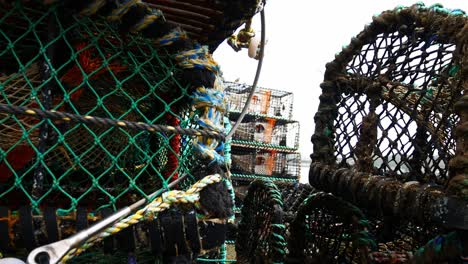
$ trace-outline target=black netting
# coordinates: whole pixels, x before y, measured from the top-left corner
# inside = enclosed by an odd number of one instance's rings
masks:
[[[237,261],[240,263],[274,263],[283,261],[285,250],[284,229],[282,215],[283,215],[281,194],[273,183],[269,181],[257,180],[252,182],[250,186],[242,208],[241,216],[236,243]]]
[[[339,163],[351,165],[357,164],[357,160],[364,158],[359,149],[360,136],[372,136],[375,144],[367,151],[372,151],[371,159],[376,173],[383,175],[396,175],[403,180],[417,179],[423,182],[445,183],[448,176],[448,162],[455,153],[454,126],[460,118],[453,112],[452,104],[461,96],[461,87],[455,78],[459,66],[455,65],[453,61],[454,44],[447,43],[428,30],[406,27],[394,32],[380,34],[370,43],[363,46],[346,67],[347,76],[351,84],[344,88],[338,106],[338,115],[334,123],[336,131],[335,155]],[[378,130],[369,135],[367,130]]]
[[[367,230],[368,224],[360,210],[351,204],[331,195],[322,192],[318,192],[309,196],[302,204],[295,219],[291,224],[288,245],[289,254],[288,259],[292,264],[302,260],[305,263],[366,263],[368,258],[367,254],[376,245]]]
[[[314,118],[316,125],[312,140],[314,147],[309,178],[314,187],[333,192],[367,211],[371,217],[368,227],[381,246],[380,251],[373,255],[378,263],[407,261],[411,254],[435,235],[446,232],[445,228],[459,228],[464,225],[459,223],[466,200],[462,190],[466,190],[466,154],[465,137],[460,131],[465,131],[465,112],[464,102],[467,54],[465,49],[467,16],[462,10],[447,10],[438,4],[428,7],[420,2],[410,7],[398,7],[373,17],[373,22],[365,27],[326,67],[319,108]],[[430,250],[422,249],[416,252],[427,257],[439,254],[430,251],[446,242],[435,239]],[[457,251],[445,252],[449,258],[460,258]],[[387,250],[400,252],[384,256]],[[464,243],[453,242],[459,247]]]

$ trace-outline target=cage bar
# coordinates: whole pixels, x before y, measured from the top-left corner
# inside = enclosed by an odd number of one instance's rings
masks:
[[[264,88],[257,88],[257,89],[252,98],[251,103],[248,109],[248,113],[253,113],[271,117],[290,119],[292,118],[293,98],[293,94],[290,92]],[[240,112],[246,103],[252,88],[250,85],[230,82],[225,82],[226,89],[225,91],[229,101],[229,109],[233,112]]]
[[[258,143],[268,144],[290,148],[295,149],[299,147],[299,122],[289,123],[281,123],[274,119],[268,119],[266,120],[261,120],[241,123],[233,136],[233,140],[248,141]]]
[[[231,172],[234,174],[252,175],[276,178],[297,179],[300,175],[300,153],[285,153],[274,150],[263,150],[259,149],[252,151],[248,149],[233,149],[232,158],[232,167]]]

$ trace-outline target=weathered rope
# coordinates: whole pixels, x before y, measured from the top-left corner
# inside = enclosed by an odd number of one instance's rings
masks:
[[[181,52],[175,56],[179,66],[186,69],[204,69],[213,72],[215,75],[214,89],[220,91],[220,94],[210,94],[209,96],[223,97],[224,86],[222,84],[220,68],[209,53],[208,48],[197,46],[195,49]],[[132,27],[131,32],[137,33],[142,31],[159,19],[165,20],[163,14],[158,10],[154,10],[145,4],[140,0],[131,0],[121,3],[116,3],[111,12],[106,18],[110,21],[120,21],[126,13],[134,6],[142,7],[146,10],[146,14],[142,20]],[[198,124],[204,128],[215,128],[219,131],[223,131],[222,120],[225,110],[225,106],[219,107],[218,108],[198,106],[196,104],[193,106],[199,110],[204,109],[203,117],[199,119]],[[218,142],[214,140],[207,144],[203,138],[194,141],[196,151],[203,158],[207,158],[219,164],[224,164],[224,158],[215,151],[219,144]],[[178,41],[188,38],[186,33],[177,28],[155,41],[155,45],[164,46],[171,45]],[[80,11],[80,15],[91,16],[95,14],[108,3],[103,0],[96,0],[89,4],[87,7]],[[44,1],[44,3],[49,4],[57,1]]]
[[[81,246],[70,251],[61,261],[65,262],[80,254],[90,247],[106,238],[142,221],[149,219],[153,219],[159,213],[171,207],[172,205],[180,203],[187,203],[196,204],[200,198],[200,192],[207,186],[214,183],[220,182],[223,178],[218,174],[207,176],[193,185],[186,191],[173,190],[164,193],[153,201],[132,215],[129,216],[116,223],[99,234],[86,242]]]
[[[261,179],[267,181],[271,181],[290,182],[296,182],[299,180],[296,178],[276,177],[268,176],[264,176],[252,174],[244,174],[235,173],[231,174],[232,179],[233,178],[248,179],[253,179],[251,180],[257,179]]]
[[[216,131],[223,133],[225,129],[223,124],[224,120],[223,118],[226,111],[226,106],[227,102],[224,93],[224,86],[221,79],[221,73],[219,67],[208,52],[208,48],[206,47],[196,47],[195,49],[179,53],[176,57],[179,66],[188,69],[203,69],[211,71],[215,74],[215,80],[212,88],[198,87],[191,96],[192,100],[192,107],[198,110],[201,115],[196,122],[201,128]],[[199,137],[194,143],[194,151],[203,158],[206,158],[220,165],[224,165],[225,161],[223,156],[218,153],[223,150],[223,144],[215,140]]]
[[[169,139],[170,151],[168,151],[167,156],[168,161],[164,172],[165,178],[171,177],[173,181],[174,180],[178,178],[178,174],[179,174],[178,170],[177,170],[179,166],[179,159],[181,144],[181,136],[179,135],[175,135]],[[176,117],[170,114],[167,115],[168,123],[169,125],[174,126],[179,126],[180,122],[180,120]]]
[[[227,166],[230,167],[231,165],[232,160],[231,157],[231,151],[232,139],[227,139],[229,140],[226,140],[224,148],[224,158]],[[231,131],[232,127],[231,122],[230,124],[229,118],[225,117],[224,118],[224,124],[226,133],[228,133]]]
[[[143,130],[154,133],[155,132],[161,132],[169,134],[177,134],[193,136],[198,136],[214,138],[221,140],[224,140],[224,135],[215,131],[194,129],[190,128],[184,128],[177,126],[169,126],[128,121],[124,120],[118,120],[106,118],[91,116],[84,116],[63,112],[51,110],[44,110],[13,105],[0,104],[0,112],[10,113],[11,114],[32,116],[38,118],[45,118],[54,120],[58,120],[66,122],[77,122],[91,125],[104,126],[112,126],[137,130]]]

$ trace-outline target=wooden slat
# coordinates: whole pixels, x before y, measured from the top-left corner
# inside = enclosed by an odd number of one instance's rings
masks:
[[[202,38],[203,34],[201,35],[191,32],[187,32],[188,37],[195,40],[204,40],[204,38]]]
[[[217,28],[212,24],[206,24],[192,19],[188,19],[183,17],[177,16],[170,14],[165,14],[165,18],[169,21],[179,24],[191,25],[192,26],[203,29],[209,31],[213,31]]]
[[[207,21],[207,22],[211,20],[211,17],[201,14],[178,9],[165,6],[156,4],[152,4],[151,6],[155,8],[160,9],[165,14],[173,14],[179,16],[183,16],[188,17],[195,20],[202,21]]]
[[[211,7],[205,7],[198,5],[194,5],[190,3],[172,0],[154,0],[153,2],[154,4],[174,8],[181,10],[189,11],[195,13],[199,13],[210,17],[219,16],[223,14],[222,11],[214,9]]]
[[[197,35],[203,32],[207,32],[200,28],[189,25],[183,23],[171,21],[174,23],[176,23],[184,30],[188,32],[186,33],[193,32],[191,33],[196,33]]]
[[[222,13],[222,12],[224,5],[220,3],[222,2],[211,0],[178,0],[176,1],[180,4],[182,3],[194,5],[203,8],[218,11]],[[146,0],[144,1],[150,5],[154,4],[158,4],[158,0]]]

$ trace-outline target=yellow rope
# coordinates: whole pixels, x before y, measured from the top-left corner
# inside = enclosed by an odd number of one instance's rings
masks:
[[[144,29],[154,22],[162,17],[162,14],[158,14],[154,13],[155,14],[148,15],[143,18],[142,21],[133,26],[130,30],[130,32],[135,33],[136,33]]]
[[[65,262],[80,254],[93,245],[107,237],[115,234],[130,226],[138,223],[146,219],[153,219],[155,215],[169,208],[172,204],[183,203],[190,203],[194,204],[198,202],[200,191],[209,185],[221,181],[221,176],[217,174],[207,176],[193,185],[186,191],[173,190],[165,193],[146,206],[135,213],[127,217],[116,223],[99,234],[91,238],[80,247],[71,250],[62,258],[61,262]]]
[[[112,11],[112,13],[107,17],[108,21],[112,21],[111,22],[119,20],[129,11],[132,6],[139,4],[141,4],[141,0],[129,0],[129,1],[120,6]]]
[[[101,8],[106,4],[106,0],[97,0],[92,3],[86,8],[81,11],[80,14],[80,15],[85,16],[90,16],[95,14]]]

